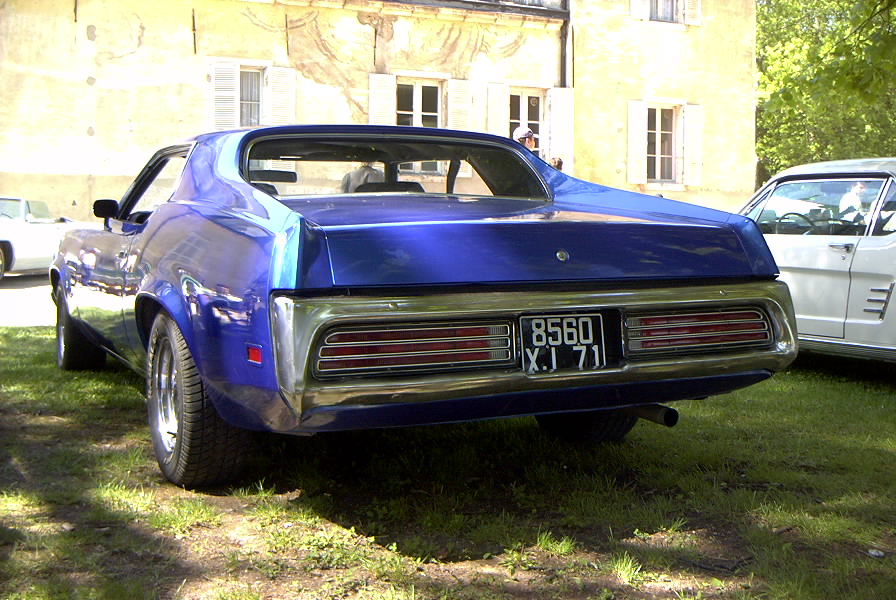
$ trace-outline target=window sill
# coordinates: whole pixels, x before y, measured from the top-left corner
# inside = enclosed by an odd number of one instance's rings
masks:
[[[682,192],[686,191],[686,187],[684,184],[673,182],[648,182],[646,185],[646,190],[652,192],[658,192],[662,191],[671,192]]]

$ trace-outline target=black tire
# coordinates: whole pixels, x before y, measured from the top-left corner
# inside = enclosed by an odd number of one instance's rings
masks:
[[[174,484],[188,488],[203,487],[227,483],[233,480],[240,474],[253,453],[253,433],[227,424],[219,415],[209,399],[201,377],[181,331],[173,320],[165,313],[159,313],[153,324],[148,343],[146,393],[149,425],[155,454],[162,473]]]
[[[609,411],[536,415],[536,420],[543,431],[556,438],[573,443],[593,443],[616,442],[622,441],[637,422],[637,417],[625,414],[619,411]]]
[[[106,353],[90,341],[73,321],[69,313],[66,300],[61,285],[56,285],[53,296],[56,307],[56,342],[57,366],[63,370],[93,370],[102,368],[105,362]]]
[[[6,272],[7,263],[6,254],[1,244],[0,247],[0,280],[2,280]]]

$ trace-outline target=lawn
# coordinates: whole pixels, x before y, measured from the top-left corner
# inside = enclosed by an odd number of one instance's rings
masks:
[[[157,469],[148,439],[140,378],[114,364],[101,372],[68,374],[55,369],[53,328],[0,328],[0,598],[20,598],[403,599],[574,599],[697,598],[778,599],[896,598],[896,422],[892,365],[803,357],[786,373],[739,393],[676,404],[682,420],[673,430],[642,421],[622,443],[589,448],[560,444],[542,434],[532,419],[299,438],[271,438],[247,477],[232,488],[188,492],[164,482]]]

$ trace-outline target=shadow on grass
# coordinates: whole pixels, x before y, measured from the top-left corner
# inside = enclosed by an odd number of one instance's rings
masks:
[[[117,471],[109,466],[129,453],[144,457],[141,465],[135,465],[135,480],[161,482],[145,459],[145,421],[140,378],[112,362],[105,370],[88,373],[64,373],[56,369],[54,329],[44,328],[0,328],[0,479],[0,596],[6,587],[29,590],[25,597],[45,598],[70,597],[74,589],[92,598],[153,597],[174,570],[181,579],[200,572],[194,565],[182,563],[176,541],[133,521],[135,513],[100,496],[103,486],[118,484]]]
[[[892,598],[895,568],[891,562],[868,563],[861,553],[893,536],[893,394],[896,388],[879,364],[811,357],[770,381],[734,394],[679,404],[683,422],[672,431],[642,421],[624,443],[587,448],[558,442],[540,433],[533,419],[323,435],[311,438],[270,438],[269,451],[240,485],[261,481],[290,498],[290,507],[313,513],[420,562],[434,560],[447,567],[486,560],[517,576],[414,579],[415,587],[430,596],[460,598],[590,597],[606,589],[633,591],[607,575],[607,560],[626,552],[652,573],[675,572],[682,578],[751,582],[754,588],[789,597],[788,590],[808,586],[808,597],[854,596],[857,589]],[[110,477],[108,463],[137,447],[141,453],[126,484],[164,487],[149,449],[140,378],[117,366],[95,373],[62,373],[55,369],[52,329],[0,329],[0,451],[0,500],[0,576],[27,573],[48,591],[87,585],[97,598],[116,598],[139,589],[168,597],[185,578],[208,577],[207,566],[185,562],[179,540],[132,521],[131,511],[98,498],[97,485]],[[569,539],[575,547],[561,554],[547,542]],[[538,578],[540,593],[528,588],[519,572]],[[23,556],[37,556],[29,566]]]

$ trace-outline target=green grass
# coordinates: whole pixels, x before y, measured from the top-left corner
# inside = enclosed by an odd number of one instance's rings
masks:
[[[877,363],[804,358],[788,371],[750,389],[706,400],[676,403],[682,422],[671,430],[642,421],[624,443],[595,447],[563,445],[543,435],[530,419],[301,438],[271,438],[257,468],[231,488],[192,493],[166,483],[157,471],[146,428],[141,379],[117,365],[95,373],[64,373],[55,369],[53,328],[1,328],[0,347],[0,598],[79,598],[382,598],[440,600],[539,598],[609,599],[642,598],[818,599],[896,597],[896,418],[891,367]]]

